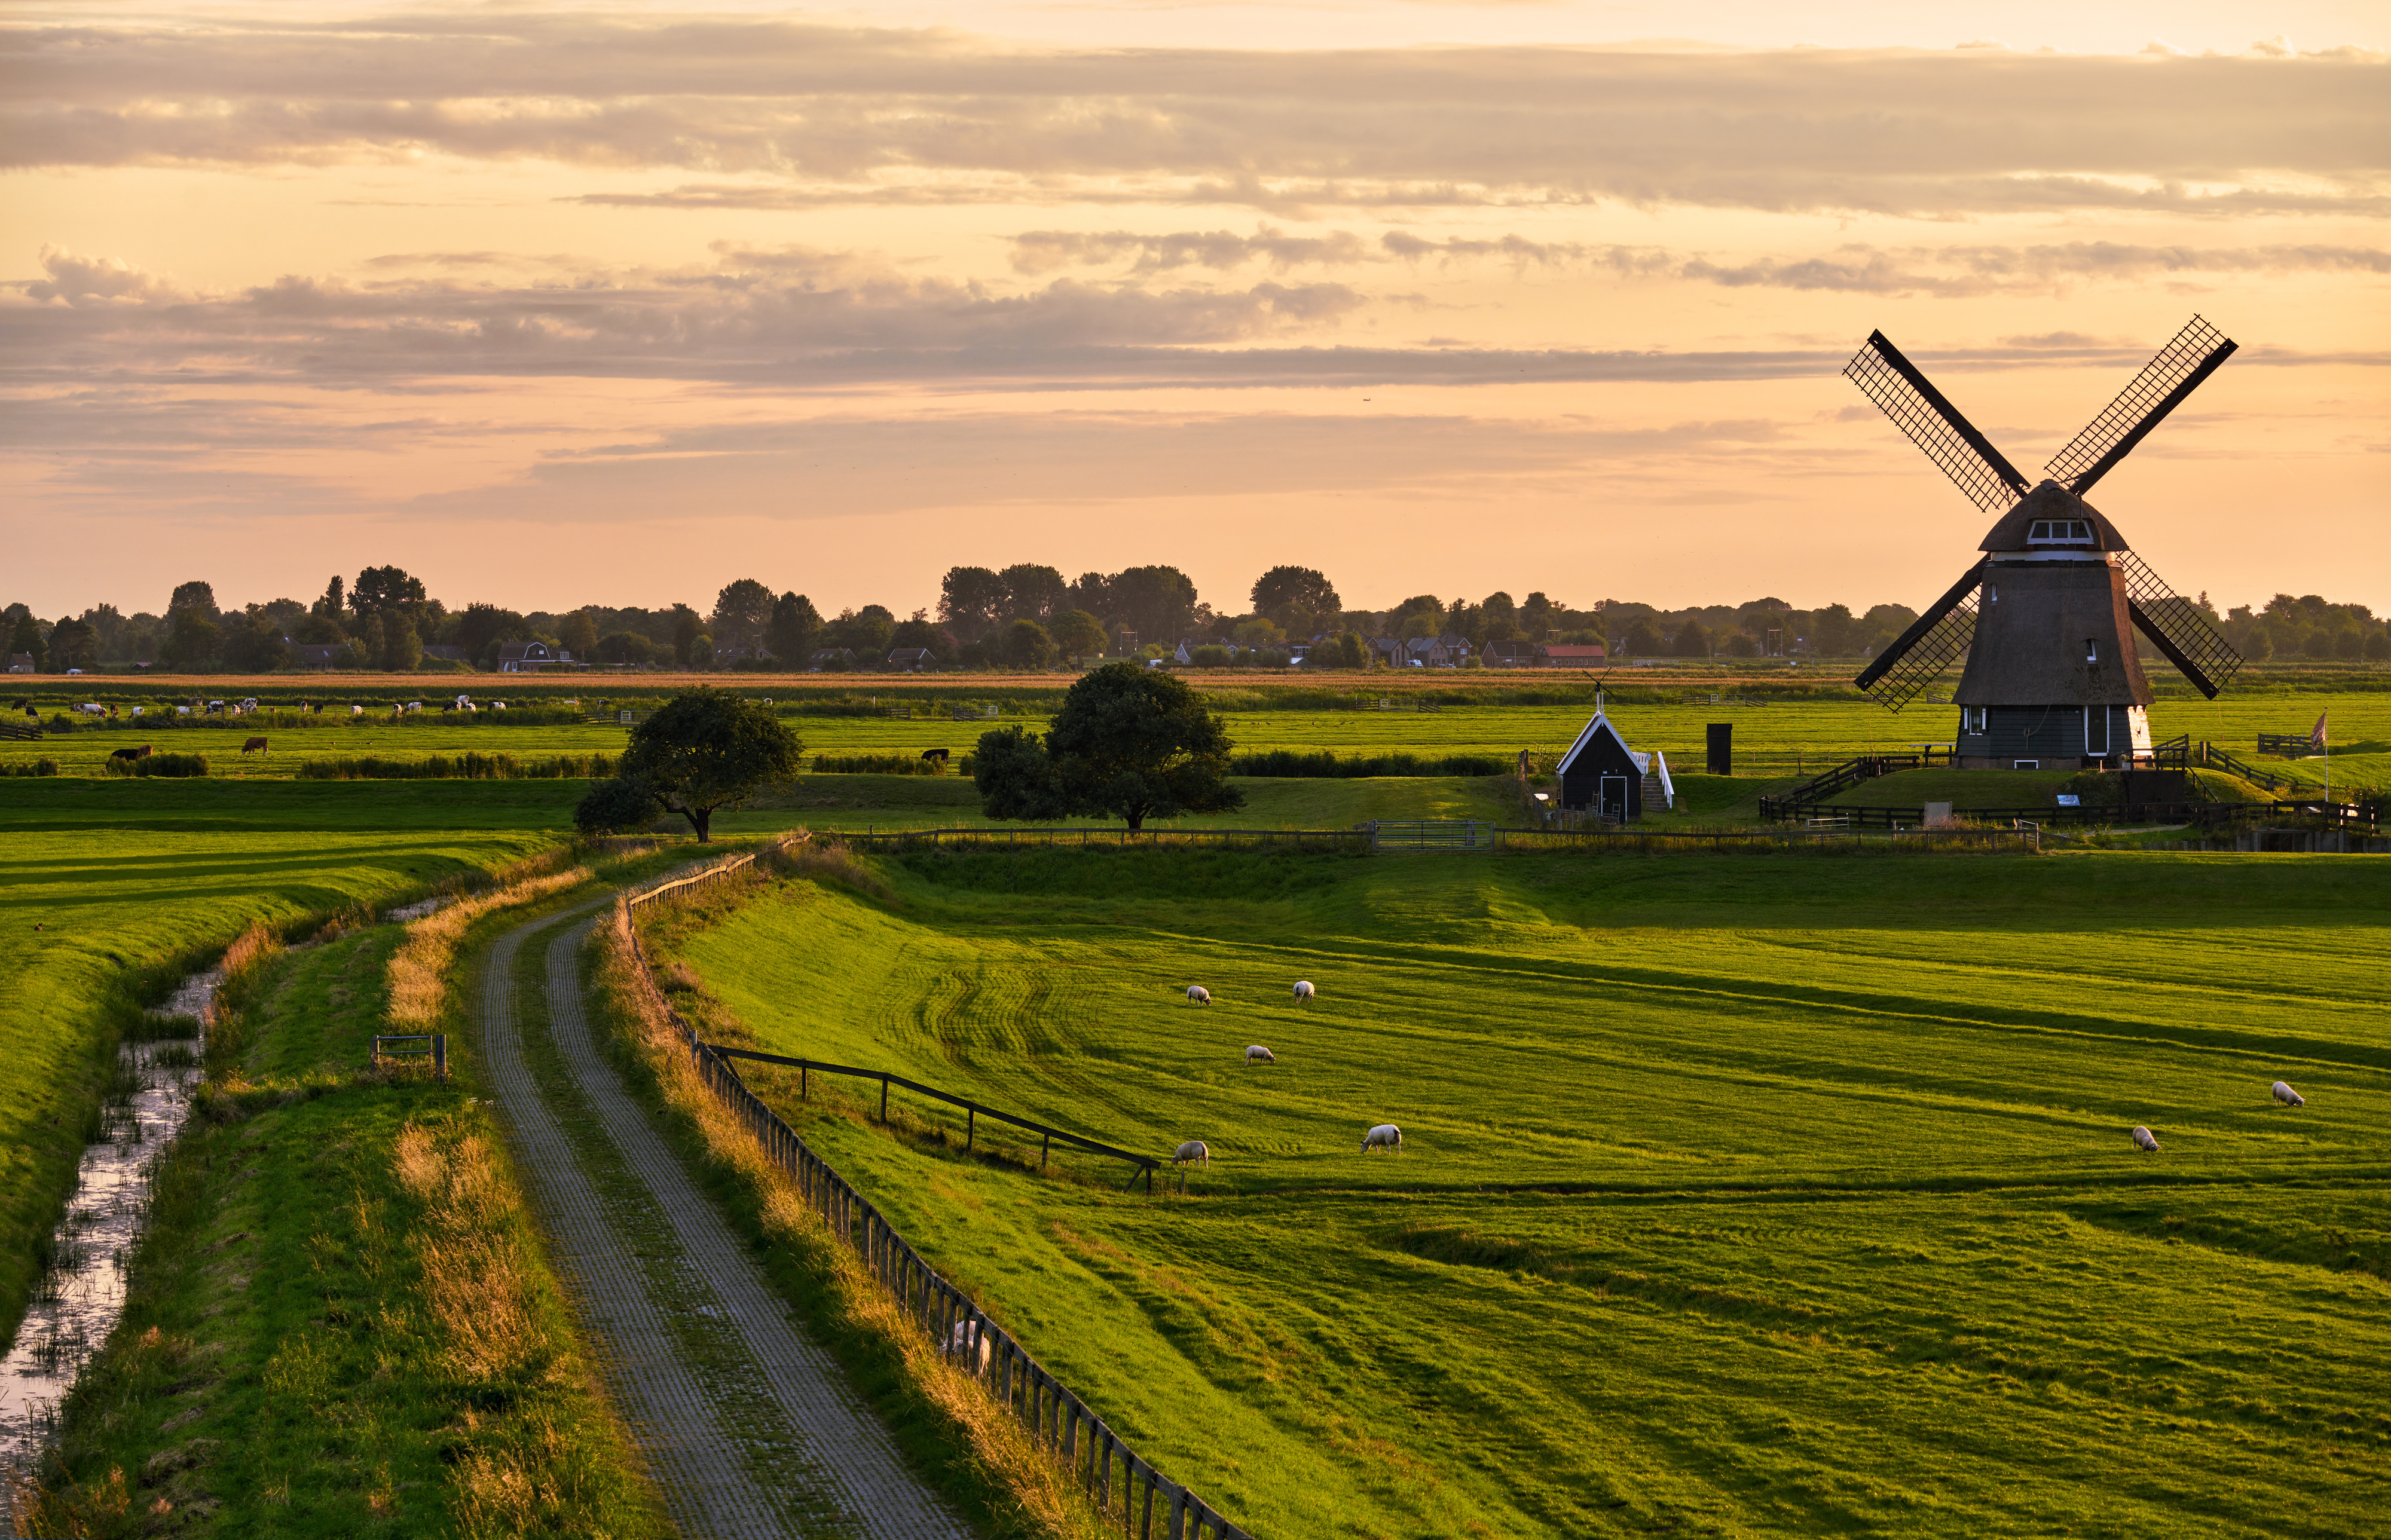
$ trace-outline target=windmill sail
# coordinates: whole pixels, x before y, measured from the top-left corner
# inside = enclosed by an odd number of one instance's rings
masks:
[[[2205,697],[2214,699],[2244,663],[2241,656],[2210,624],[2191,602],[2174,593],[2151,569],[2130,551],[2119,553],[2119,563],[2126,577],[2130,614],[2136,625]]]
[[[2026,480],[1880,331],[1874,331],[1843,371],[1980,508],[1995,514],[2005,510],[2028,490]]]
[[[1964,658],[1973,638],[1976,618],[1975,592],[1983,581],[1983,567],[1972,567],[1950,590],[1876,658],[1855,683],[1887,709],[1897,712],[1953,663]]]
[[[2049,474],[2081,497],[2236,350],[2237,344],[2196,314],[2107,406],[2046,468]]]

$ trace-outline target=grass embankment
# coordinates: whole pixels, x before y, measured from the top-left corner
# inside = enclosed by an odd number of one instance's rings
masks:
[[[283,932],[357,906],[411,895],[517,859],[558,841],[558,828],[530,827],[457,799],[397,818],[388,799],[330,812],[254,789],[190,781],[60,780],[0,782],[0,1060],[9,1067],[0,1103],[0,1341],[14,1336],[46,1236],[72,1179],[85,1128],[123,1033],[185,974],[206,965],[248,926]]]
[[[1199,851],[927,853],[880,863],[895,901],[799,880],[659,938],[711,991],[691,1004],[771,1049],[890,1069],[1135,1149],[1211,1143],[1186,1201],[1120,1195],[1101,1161],[1044,1180],[998,1130],[967,1160],[943,1110],[906,1109],[894,1137],[837,1088],[768,1084],[813,1142],[1134,1441],[1261,1534],[1562,1535],[1687,1525],[1743,1533],[2351,1534],[2372,1527],[2391,1463],[2391,1046],[2379,999],[2391,961],[2391,890],[2364,857],[2105,855],[1876,861],[1744,856],[1370,858]],[[1358,1155],[1364,1126],[1401,1123],[1401,1155]],[[2278,1075],[2309,1097],[2298,1112],[2268,1103]],[[2156,1128],[2164,1154],[2137,1155],[2132,1124]],[[1246,1044],[1272,1046],[1276,1067],[1243,1067]],[[1298,976],[1321,987],[1308,1009],[1287,994]]]
[[[187,1525],[226,1535],[662,1535],[669,1528],[595,1385],[459,1036],[452,1036],[451,1083],[366,1069],[371,1034],[391,1029],[459,1031],[460,959],[528,904],[584,881],[577,870],[533,876],[407,927],[375,926],[269,960],[235,988],[208,1055],[210,1084],[156,1184],[150,1229],[134,1258],[124,1320],[71,1397],[35,1530],[101,1535],[178,1533]]]

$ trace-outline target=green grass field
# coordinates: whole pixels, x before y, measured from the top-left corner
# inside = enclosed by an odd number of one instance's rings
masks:
[[[368,790],[467,792],[468,796],[309,798],[317,785],[249,788],[234,783],[58,779],[0,779],[0,1042],[6,1090],[0,1093],[0,1341],[13,1337],[34,1271],[34,1238],[51,1225],[83,1145],[84,1111],[95,1103],[119,1033],[142,995],[177,970],[201,967],[252,922],[277,927],[422,890],[457,875],[496,866],[553,843],[569,821],[570,800],[535,822],[511,814],[505,799],[522,788],[555,792],[562,782],[508,782],[476,799],[472,783],[382,783]]]
[[[2391,881],[2366,857],[1347,857],[1151,852],[925,853],[884,861],[897,902],[788,882],[667,935],[730,1020],[769,1048],[895,1071],[1139,1150],[1203,1137],[1214,1152],[1184,1200],[1117,1193],[1118,1170],[1083,1161],[1051,1179],[960,1144],[959,1119],[911,1107],[891,1137],[848,1100],[770,1085],[824,1152],[1144,1450],[1264,1535],[1566,1535],[1668,1529],[1779,1534],[2357,1534],[2373,1527],[2391,1465],[2391,1046],[2379,985],[2391,963]],[[1406,1131],[1401,1155],[1358,1154],[1362,1129],[1387,1120]],[[2309,1096],[2304,1111],[2269,1105],[2278,1075]],[[2165,1152],[2139,1156],[2126,1135],[2152,1126]],[[1273,1046],[1276,1067],[1243,1066],[1247,1043]],[[1321,987],[1309,1009],[1287,995],[1299,976]]]
[[[144,735],[131,727],[81,731],[33,741],[0,741],[0,764],[53,757],[67,776],[97,776],[109,751],[147,740],[165,751],[208,753],[212,774],[225,778],[289,779],[307,757],[421,757],[504,751],[522,759],[564,754],[619,753],[628,738],[617,725],[524,726],[371,723],[276,733],[268,756],[239,756],[240,728],[171,729]],[[1713,705],[1618,703],[1612,714],[1634,746],[1663,751],[1674,770],[1694,771],[1703,767],[1706,724],[1727,721],[1735,725],[1738,775],[1771,776],[1817,771],[1863,752],[1904,752],[1923,742],[1949,743],[1956,726],[1955,708],[1917,704],[1897,714],[1857,699]],[[1590,706],[1452,705],[1436,712],[1257,710],[1228,704],[1231,734],[1241,751],[1331,750],[1342,753],[1557,753],[1567,749],[1590,715]],[[2161,740],[2186,734],[2251,757],[2258,732],[2307,732],[2319,713],[2330,711],[2335,742],[2391,741],[2391,692],[2264,693],[2253,688],[2217,700],[2164,699],[2152,709],[2152,735]],[[1019,725],[1042,732],[1045,717],[1009,713],[998,723],[873,717],[791,717],[808,754],[917,753],[937,746],[964,753],[989,727]]]

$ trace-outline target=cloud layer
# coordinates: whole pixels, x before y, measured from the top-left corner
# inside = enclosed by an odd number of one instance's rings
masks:
[[[1189,49],[1067,51],[1002,48],[959,35],[713,18],[645,23],[608,16],[394,17],[354,25],[15,28],[4,35],[12,90],[0,119],[0,163],[19,167],[537,158],[599,170],[669,168],[749,179],[665,193],[598,193],[612,199],[772,206],[776,199],[976,199],[1000,189],[1291,206],[1594,201],[1927,213],[2102,207],[2232,212],[2385,210],[2384,108],[2391,69],[2378,55],[2284,58],[2089,58],[1997,52],[1648,52],[1560,47],[1271,53]]]

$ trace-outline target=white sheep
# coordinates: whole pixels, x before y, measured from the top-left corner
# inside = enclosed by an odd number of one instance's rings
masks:
[[[992,1345],[988,1333],[978,1322],[966,1319],[957,1322],[949,1339],[948,1349],[951,1355],[965,1357],[967,1363],[973,1348],[976,1347],[977,1368],[985,1370],[992,1359]]]
[[[1275,1057],[1267,1046],[1258,1045],[1247,1046],[1245,1051],[1245,1062],[1249,1065],[1255,1062],[1275,1063]]]
[[[2274,1101],[2292,1107],[2305,1107],[2305,1098],[2286,1083],[2279,1080],[2272,1084],[2271,1092]]]
[[[1208,1165],[1208,1146],[1201,1140],[1189,1140],[1179,1146],[1174,1153],[1172,1164],[1176,1165],[1192,1163]]]
[[[1186,999],[1191,1002],[1208,1006],[1211,998],[1207,989],[1198,985],[1190,985],[1186,991]]]
[[[2157,1152],[2161,1147],[2149,1128],[2139,1124],[2132,1129],[2131,1138],[2137,1147],[2147,1152]]]
[[[1373,1126],[1365,1134],[1362,1149],[1364,1154],[1374,1149],[1382,1148],[1399,1150],[1402,1148],[1402,1135],[1395,1124],[1389,1123]]]
[[[1315,987],[1310,981],[1297,981],[1293,986],[1293,995],[1298,1003],[1309,1003],[1315,997]]]

